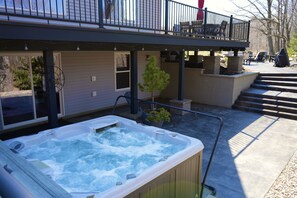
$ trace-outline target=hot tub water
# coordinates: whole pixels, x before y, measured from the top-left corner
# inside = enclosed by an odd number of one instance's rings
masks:
[[[131,130],[120,126],[114,126],[99,132],[83,133],[66,139],[52,138],[48,140],[22,149],[19,153],[28,160],[40,170],[51,177],[57,183],[69,192],[73,193],[86,192],[95,192],[99,193],[105,191],[110,188],[117,185],[121,185],[129,179],[136,177],[148,168],[160,162],[164,161],[169,157],[185,148],[187,144],[178,144],[174,141],[165,141],[164,134],[159,130],[154,137],[135,129]]]

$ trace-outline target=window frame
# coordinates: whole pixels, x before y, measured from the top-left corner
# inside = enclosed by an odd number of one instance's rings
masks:
[[[120,52],[114,52],[114,76],[115,90],[116,92],[121,91],[130,90],[131,86],[131,56],[130,52],[126,51],[122,51]],[[122,54],[129,55],[129,70],[119,71],[117,71],[117,63],[116,59],[118,54]],[[129,73],[129,86],[124,88],[119,88],[118,90],[117,85],[117,74],[119,73]]]

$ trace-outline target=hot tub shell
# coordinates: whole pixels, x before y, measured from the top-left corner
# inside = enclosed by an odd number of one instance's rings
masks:
[[[12,185],[6,187],[6,189],[0,191],[3,195],[8,194],[12,191],[21,190],[34,197],[39,196],[40,189],[44,190],[43,195],[48,193],[51,196],[56,193],[61,195],[77,197],[85,197],[94,195],[96,197],[161,197],[198,197],[201,188],[202,156],[203,144],[199,140],[173,132],[158,128],[139,124],[134,121],[116,116],[106,116],[54,129],[43,131],[35,135],[11,139],[4,142],[0,142],[0,148],[2,151],[0,154],[0,164],[3,166],[8,165],[12,172],[6,169],[1,169],[8,174],[1,174],[0,183],[1,187],[4,181],[11,181]],[[183,141],[188,145],[185,149],[178,152],[164,161],[159,162],[151,167],[135,178],[127,180],[123,185],[115,186],[108,190],[99,194],[88,192],[81,194],[69,194],[52,180],[44,175],[22,157],[12,152],[7,146],[16,141],[23,142],[25,146],[29,146],[35,142],[41,141],[45,141],[50,138],[58,138],[62,139],[72,136],[79,135],[79,133],[75,134],[72,129],[81,127],[87,129],[91,132],[99,128],[112,125],[114,124],[121,124],[126,127],[137,128],[141,127],[142,130],[151,135],[156,136],[162,134],[162,137],[166,137],[172,141]],[[32,188],[29,186],[39,186],[39,184],[49,184],[53,187],[50,192],[42,187],[36,191],[36,187]],[[31,177],[30,182],[34,182],[34,185],[29,185],[27,180],[17,175],[27,175],[27,177]],[[14,163],[23,164],[23,167],[16,167]],[[33,178],[30,175],[38,175]]]

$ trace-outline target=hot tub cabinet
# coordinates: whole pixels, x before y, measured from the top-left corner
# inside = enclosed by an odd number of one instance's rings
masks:
[[[200,182],[201,184],[202,158],[202,152],[200,152],[186,160],[180,164],[169,170],[160,176],[144,185],[125,197],[126,198],[170,198],[174,197],[179,198],[193,198],[198,197],[201,187]]]
[[[180,198],[197,198],[201,189],[202,156],[203,144],[199,140],[173,132],[154,127],[142,125],[130,120],[116,116],[106,116],[50,130],[43,131],[35,135],[16,138],[2,142],[0,140],[0,186],[5,187],[0,189],[0,196],[5,197],[13,197],[17,196],[16,192],[19,192],[26,197],[77,197],[81,198],[92,197],[115,198],[119,197],[134,198],[146,197],[147,198],[169,198],[173,197]],[[35,154],[40,154],[39,146],[44,149],[44,145],[49,144],[55,150],[58,148],[52,142],[58,142],[58,145],[68,145],[66,151],[69,147],[69,142],[78,140],[84,142],[89,141],[93,137],[96,139],[95,146],[102,142],[107,142],[107,150],[117,150],[118,154],[125,159],[120,163],[126,164],[131,158],[125,156],[126,153],[135,155],[139,155],[139,150],[135,150],[134,144],[128,141],[128,146],[124,147],[117,145],[122,142],[122,137],[131,136],[133,132],[138,139],[134,139],[135,145],[146,146],[148,141],[153,143],[148,145],[145,150],[140,150],[141,156],[157,156],[157,160],[153,164],[148,166],[144,169],[138,169],[138,166],[143,166],[144,161],[137,161],[136,165],[129,164],[128,166],[132,168],[126,170],[118,175],[114,176],[116,182],[112,181],[109,187],[103,189],[99,188],[107,184],[104,178],[95,179],[95,188],[91,190],[86,189],[94,183],[81,183],[76,187],[79,188],[83,185],[88,187],[84,190],[76,192],[63,183],[58,183],[57,175],[49,172],[54,171],[57,164],[52,167],[49,159],[38,159]],[[87,167],[90,168],[90,165],[95,164],[95,168],[88,171],[92,174],[95,170],[96,174],[95,177],[101,176],[102,170],[98,171],[98,164],[105,160],[105,165],[110,166],[114,161],[110,160],[113,154],[107,153],[108,158],[102,157],[105,147],[92,147],[91,154],[99,152],[100,157],[96,157],[94,162],[88,161]],[[118,135],[121,139],[115,141],[117,147],[113,147],[109,139],[101,139],[105,137],[110,138],[110,135]],[[89,155],[85,154],[74,158],[73,165],[81,163],[86,155],[90,160]],[[50,153],[50,148],[45,148],[46,157],[54,154]],[[61,177],[69,174],[69,170],[61,171]],[[60,153],[66,148],[62,146],[58,152],[64,158],[65,155]],[[32,165],[32,159],[25,157],[33,154],[34,163]],[[74,174],[78,172],[73,172],[70,177],[70,180],[75,180]],[[164,153],[159,153],[161,147],[167,149]],[[115,167],[113,171],[122,170],[121,167]],[[148,150],[152,150],[152,154],[146,154]],[[62,165],[63,169],[67,167],[67,163]],[[171,155],[167,152],[175,150]],[[101,131],[106,129],[111,131],[105,132]],[[28,154],[22,156],[22,151]],[[82,151],[81,147],[77,152]],[[82,178],[77,177],[78,181]],[[109,169],[102,169],[109,171]]]

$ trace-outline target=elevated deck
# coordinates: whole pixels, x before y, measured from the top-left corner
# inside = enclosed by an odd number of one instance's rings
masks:
[[[139,0],[111,1],[107,4],[106,1],[82,0],[58,0],[40,1],[42,0],[16,2],[15,0],[5,0],[0,3],[0,26],[1,30],[0,35],[0,50],[24,50],[24,43],[30,44],[30,50],[38,50],[46,48],[51,48],[55,50],[74,50],[79,43],[81,50],[112,50],[115,48],[127,50],[133,49],[138,50],[145,48],[145,50],[162,50],[166,49],[179,50],[183,49],[187,50],[204,50],[228,50],[232,49],[243,50],[248,46],[250,24],[246,21],[208,11],[170,0],[161,0],[149,1]],[[198,12],[202,13],[199,19]],[[98,45],[99,43],[104,44],[103,46]],[[13,45],[10,44],[13,39]]]

